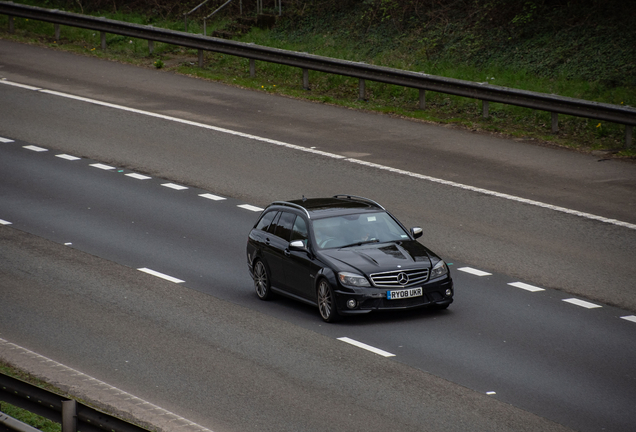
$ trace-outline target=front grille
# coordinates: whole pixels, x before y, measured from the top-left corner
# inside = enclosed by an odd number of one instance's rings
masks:
[[[423,284],[428,280],[429,274],[429,268],[423,269],[415,269],[401,270],[372,274],[370,275],[373,282],[376,287],[387,288],[398,288],[415,286]]]

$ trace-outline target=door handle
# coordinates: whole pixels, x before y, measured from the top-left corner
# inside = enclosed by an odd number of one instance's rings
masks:
[[[284,252],[285,256],[289,257],[291,254],[290,250],[289,249],[285,249]]]

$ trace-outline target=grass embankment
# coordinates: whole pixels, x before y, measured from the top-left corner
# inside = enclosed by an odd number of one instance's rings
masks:
[[[430,0],[290,1],[276,27],[269,29],[254,29],[234,39],[256,44],[461,79],[620,105],[636,106],[636,29],[620,1],[585,0],[572,7],[567,1],[540,2],[473,1],[457,0],[441,6]],[[482,118],[481,101],[427,91],[425,110],[419,110],[418,90],[371,82],[366,83],[366,101],[358,101],[358,79],[309,71],[310,91],[302,89],[302,72],[295,68],[257,61],[256,78],[249,78],[249,60],[215,53],[205,53],[205,67],[198,68],[197,51],[155,42],[153,55],[149,55],[147,42],[115,35],[107,35],[107,50],[101,51],[99,33],[75,28],[63,27],[60,40],[55,42],[52,24],[16,18],[14,35],[7,34],[7,18],[3,15],[0,19],[0,37],[148,67],[154,67],[242,87],[321,102],[504,135],[586,151],[602,151],[619,157],[636,158],[636,149],[624,149],[625,126],[595,120],[560,115],[557,135],[550,132],[550,113],[495,103],[490,103],[490,118]],[[144,0],[137,1],[140,12],[125,10],[77,10],[83,2],[45,1],[22,2],[43,7],[67,6],[69,11],[89,13],[113,19],[183,31],[183,22],[178,15],[200,2],[182,4],[177,10],[174,1],[153,2],[172,6],[159,10],[149,9],[144,13]],[[231,10],[208,26],[208,34],[231,23],[236,11]],[[201,18],[211,10],[202,10],[200,16],[190,17],[189,32],[203,33]],[[100,0],[91,3],[99,7]]]

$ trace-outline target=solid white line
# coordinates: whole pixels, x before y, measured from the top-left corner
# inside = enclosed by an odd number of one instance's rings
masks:
[[[94,163],[96,164],[90,164],[90,166],[100,169],[105,170],[112,170],[116,168],[111,166],[110,166],[99,163]]]
[[[143,180],[151,179],[151,177],[136,173],[127,173],[129,174],[125,174],[125,175],[136,179]]]
[[[317,154],[336,159],[346,159],[343,156],[295,145],[279,141],[214,126],[151,112],[127,107],[87,98],[77,96],[50,90],[40,90],[40,92],[76,100],[125,111],[180,123],[207,129],[219,132],[268,143],[311,153]]]
[[[516,282],[512,283],[508,283],[508,285],[509,285],[526,290],[531,292],[535,292],[544,291],[544,290],[545,289],[534,286],[520,282]]]
[[[13,224],[11,222],[0,219],[0,225],[9,225]]]
[[[584,212],[574,210],[541,202],[480,188],[437,178],[377,164],[370,162],[348,158],[347,161],[411,177],[449,186],[479,193],[539,207],[572,215],[615,225],[631,229],[636,229],[636,224],[629,223]]]
[[[23,148],[38,152],[44,152],[48,151],[47,149],[40,147],[32,145],[26,145],[28,146],[23,146]]]
[[[14,140],[6,138],[0,137],[0,142],[5,143],[9,143],[14,142]]]
[[[492,274],[490,273],[476,269],[469,267],[461,267],[463,268],[458,268],[457,270],[471,274],[482,277],[483,276],[488,276]]]
[[[172,183],[171,183],[162,184],[162,186],[177,190],[184,190],[189,188],[184,186],[183,186]]]
[[[74,156],[66,154],[57,154],[56,157],[71,161],[80,160],[81,158]]]
[[[636,316],[634,315],[629,315],[631,316],[627,316],[619,317],[622,319],[636,323]]]
[[[25,89],[38,91],[36,90],[40,90],[42,89],[38,87],[28,86],[30,85],[21,84],[5,80],[7,78],[3,78],[0,82],[1,84],[5,84]]]
[[[0,81],[6,84],[27,88],[45,93],[102,106],[185,124],[258,141],[272,144],[292,149],[324,156],[399,174],[432,182],[483,194],[556,211],[575,216],[636,230],[636,224],[621,221],[592,214],[506,194],[437,178],[352,158],[287,143],[201,123],[132,108],[55,91],[36,88],[6,81]]]
[[[347,337],[342,337],[337,339],[347,343],[369,351],[382,356],[387,357],[391,357],[396,355],[391,353],[390,353],[355,340],[351,339]]]
[[[226,200],[226,198],[211,194],[207,193],[205,194],[199,194],[199,196],[205,198],[216,201],[225,200]]]
[[[252,211],[256,212],[261,211],[263,211],[263,209],[259,207],[253,206],[248,204],[244,204],[242,205],[238,205],[237,207]]]
[[[598,305],[582,300],[574,298],[569,298],[571,299],[563,299],[564,302],[566,302],[582,307],[589,309],[603,307],[599,305]]]
[[[176,283],[183,283],[186,281],[181,280],[165,274],[146,268],[138,268],[138,270],[157,277]]]
[[[40,368],[46,367],[54,370],[56,376],[61,374],[66,375],[66,380],[74,382],[90,383],[90,385],[101,391],[105,391],[109,392],[109,398],[114,398],[127,404],[131,403],[140,409],[144,409],[145,417],[160,420],[160,425],[165,424],[178,425],[177,428],[184,431],[213,432],[208,429],[129,393],[60,363],[17,345],[0,338],[0,357],[8,359],[11,358],[25,358],[37,362]],[[130,412],[131,415],[139,415],[139,413],[134,413]],[[159,427],[163,430],[167,429]]]

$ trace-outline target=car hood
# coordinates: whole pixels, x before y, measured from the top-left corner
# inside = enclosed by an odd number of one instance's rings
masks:
[[[387,271],[399,268],[407,269],[410,268],[431,268],[431,258],[437,258],[437,256],[425,247],[416,241],[402,241],[398,242],[371,244],[355,247],[351,247],[339,249],[330,249],[321,251],[321,254],[327,258],[343,270],[348,266],[352,267],[360,272],[368,274],[380,271]]]

